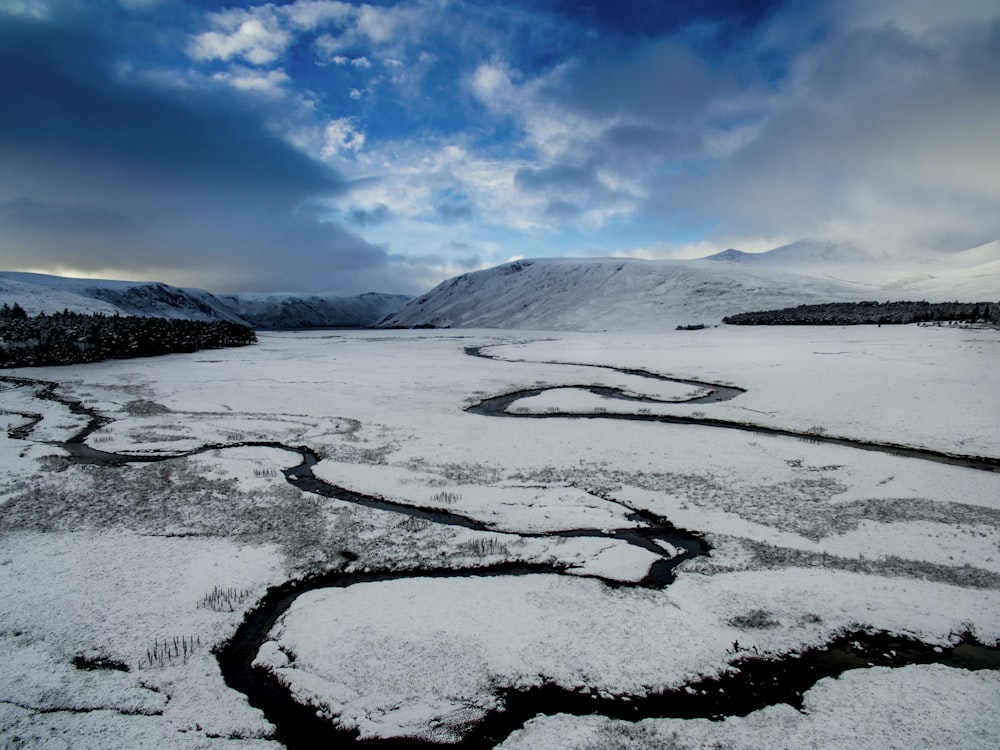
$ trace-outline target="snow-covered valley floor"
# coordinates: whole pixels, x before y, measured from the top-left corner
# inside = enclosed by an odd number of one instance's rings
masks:
[[[1000,455],[1000,391],[994,386],[1000,343],[997,331],[887,326],[847,328],[722,328],[651,335],[449,331],[269,333],[254,347],[78,366],[4,371],[0,393],[0,738],[4,748],[279,747],[271,722],[226,680],[213,650],[229,640],[271,587],[329,572],[330,586],[304,585],[263,629],[253,657],[281,689],[337,725],[369,738],[415,737],[437,742],[459,742],[514,694],[549,688],[636,704],[722,675],[735,680],[751,661],[794,661],[848,634],[886,633],[943,655],[960,640],[996,647],[1000,638],[1000,472],[988,470]],[[538,704],[538,717],[493,742],[505,748],[994,747],[1000,742],[1000,672],[876,655],[869,662],[810,686],[795,706],[780,702],[724,719],[567,716]],[[971,467],[823,442],[830,437],[972,458]],[[655,421],[659,417],[747,424],[802,437]],[[500,417],[474,411],[495,396],[523,392]],[[651,569],[681,555],[673,583],[651,579]],[[119,459],[79,461],[72,438]],[[745,390],[717,404],[704,399],[715,383]],[[295,468],[306,450],[320,459],[309,473]],[[684,536],[703,539],[710,553],[693,555]],[[53,398],[32,379],[57,383]],[[646,372],[697,384],[647,378]]]

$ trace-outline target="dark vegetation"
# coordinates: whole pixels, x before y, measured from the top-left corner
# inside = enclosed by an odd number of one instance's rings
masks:
[[[253,329],[242,325],[221,321],[204,321],[96,314],[84,314],[66,311],[49,315],[41,314],[30,318],[17,303],[12,308],[5,303],[0,310],[0,367],[41,366],[87,363],[110,359],[131,358],[252,344],[257,340]]]
[[[741,313],[723,318],[723,323],[741,325],[848,325],[871,324],[899,324],[949,321],[968,323],[978,323],[1000,326],[1000,303],[991,302],[965,303],[955,302],[939,303],[905,301],[889,302],[863,301],[856,302],[814,304],[776,310]]]

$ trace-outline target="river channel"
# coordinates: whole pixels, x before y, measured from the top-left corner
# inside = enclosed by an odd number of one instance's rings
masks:
[[[843,634],[822,648],[775,658],[748,656],[731,663],[738,669],[721,677],[701,680],[679,689],[645,696],[600,696],[589,690],[572,690],[551,683],[523,691],[505,689],[499,694],[502,709],[493,712],[466,733],[457,748],[491,748],[538,713],[596,714],[631,720],[656,717],[717,719],[745,714],[781,702],[800,708],[803,694],[818,680],[860,667],[934,663],[971,669],[1000,669],[1000,649],[976,643],[970,636],[948,649],[881,632],[860,631]],[[368,571],[337,570],[272,587],[247,615],[230,640],[216,652],[227,685],[246,694],[276,727],[276,738],[288,748],[351,747],[392,748],[435,748],[441,745],[414,739],[359,740],[354,732],[343,730],[316,715],[315,709],[298,704],[269,672],[252,666],[258,651],[278,620],[301,593],[318,589],[415,578],[518,576],[565,574],[567,569],[551,564],[508,563],[481,567]],[[89,435],[114,420],[81,403],[61,396],[54,382],[3,377],[6,384],[34,389],[35,398],[54,401],[87,418],[86,426],[66,441],[48,442],[65,450],[71,461],[106,466],[163,461],[221,449],[250,446],[276,448],[299,456],[299,464],[283,472],[287,481],[302,491],[366,507],[420,518],[428,522],[483,531],[505,531],[455,512],[399,503],[349,490],[317,478],[312,470],[321,458],[310,448],[265,441],[254,441],[209,445],[176,454],[144,455],[102,451],[87,445]],[[490,397],[465,409],[470,413],[489,417],[522,419],[567,418],[636,420],[749,431],[832,444],[989,471],[1000,471],[1000,460],[991,457],[963,456],[886,443],[869,442],[708,418],[638,414],[525,414],[509,410],[518,399],[543,394],[548,388],[531,388]],[[580,529],[551,533],[517,534],[522,537],[598,537],[618,539],[662,556],[641,580],[633,583],[601,579],[607,586],[661,589],[673,583],[675,568],[686,560],[711,553],[710,544],[696,533],[674,527],[667,519],[634,509],[629,519],[635,526],[614,530]],[[699,381],[677,379],[641,370],[589,365],[626,374],[678,383],[700,389],[699,394],[682,402],[712,404],[738,397],[744,389]],[[636,396],[605,386],[581,385],[597,395],[638,404],[665,402]],[[28,440],[41,415],[22,413],[25,423],[10,430],[10,437]],[[495,359],[479,346],[466,348],[467,355]],[[679,553],[672,556],[663,550],[673,547]]]

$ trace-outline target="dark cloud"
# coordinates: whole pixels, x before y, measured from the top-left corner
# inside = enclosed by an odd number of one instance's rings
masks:
[[[35,23],[10,23],[0,28],[0,83],[5,97],[5,115],[0,120],[0,148],[60,165],[69,164],[127,178],[144,179],[177,187],[199,186],[248,191],[274,189],[275,185],[304,192],[331,192],[344,188],[341,178],[268,133],[260,116],[225,89],[197,90],[154,88],[117,75],[112,67],[114,49],[108,47],[108,40],[88,32]]]
[[[587,26],[601,30],[605,36],[614,34],[626,39],[649,38],[681,32],[693,26],[708,24],[725,27],[726,35],[735,36],[751,28],[781,3],[769,0],[632,0],[623,3],[619,0],[555,0],[554,7],[559,14]]]
[[[567,81],[560,83],[566,87],[546,92],[552,99],[583,113],[604,117],[622,116],[643,123],[688,121],[693,116],[701,116],[707,103],[736,89],[730,72],[713,68],[708,61],[684,45],[670,39],[661,39],[632,47],[626,54],[611,56],[602,55],[579,61],[573,68]]]
[[[389,207],[382,202],[370,209],[365,209],[356,207],[351,209],[348,213],[349,219],[352,224],[361,227],[367,227],[380,225],[392,219],[393,213]]]
[[[524,167],[517,170],[515,174],[515,185],[522,189],[530,191],[543,191],[569,189],[594,190],[601,187],[592,168],[569,165],[557,165],[552,167],[540,168]]]
[[[1000,128],[1000,23],[988,0],[948,5],[833,0],[829,3],[553,0],[372,3],[343,15],[320,3],[105,0],[46,0],[51,14],[23,14],[30,4],[0,2],[0,246],[5,267],[55,268],[159,278],[222,290],[413,291],[456,270],[526,252],[549,254],[584,252],[583,236],[595,252],[699,241],[788,238],[827,233],[863,235],[876,227],[934,243],[973,244],[1000,234],[997,133]],[[334,64],[333,54],[366,61],[364,65]]]
[[[544,210],[544,214],[547,218],[560,221],[565,221],[575,219],[582,213],[581,208],[577,205],[561,199],[554,199],[547,203]]]
[[[447,221],[463,221],[471,218],[474,214],[474,210],[472,204],[463,199],[450,199],[442,202],[436,205],[435,210],[438,216]]]
[[[370,271],[376,279],[388,260],[385,250],[328,222],[310,204],[344,194],[350,186],[341,176],[280,139],[267,127],[266,113],[256,101],[220,86],[157,86],[116,66],[123,44],[135,45],[134,26],[109,23],[96,32],[84,23],[74,28],[56,23],[0,17],[0,88],[5,100],[0,126],[0,221],[6,264],[65,267],[94,272],[104,269],[147,269],[168,281],[181,278],[196,280],[201,272],[218,289],[234,290],[298,276],[314,289],[343,289],[342,279]]]
[[[1000,201],[1000,153],[995,146],[1000,119],[1000,19],[992,23],[961,26],[933,35],[915,35],[893,25],[855,30],[816,48],[800,65],[800,90],[783,102],[747,143],[699,175],[689,175],[683,185],[668,179],[660,193],[667,207],[719,220],[725,228],[747,233],[782,233],[798,237],[833,225],[861,235],[894,235],[896,242],[934,247],[972,245],[995,238],[1000,229],[996,206]]]
[[[628,196],[620,190],[609,188],[598,176],[598,163],[588,165],[558,165],[542,168],[522,167],[515,174],[515,186],[525,192],[545,198],[542,214],[547,221],[573,223],[585,213],[586,208],[607,205],[614,202],[629,201]]]
[[[129,225],[131,221],[129,216],[107,208],[78,205],[66,206],[49,201],[30,199],[15,199],[0,203],[0,227],[25,230],[43,230],[56,226],[71,229],[87,230],[117,228]]]

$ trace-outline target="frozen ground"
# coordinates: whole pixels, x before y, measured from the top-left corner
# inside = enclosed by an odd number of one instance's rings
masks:
[[[114,420],[86,438],[94,449],[164,459],[118,466],[75,465],[56,443],[77,434],[88,420],[26,384],[0,383],[0,733],[5,747],[276,747],[268,720],[225,683],[211,649],[227,639],[269,586],[324,570],[409,572],[407,577],[306,592],[281,616],[257,657],[295,696],[365,736],[409,735],[452,742],[501,701],[501,689],[550,684],[607,695],[642,696],[730,670],[740,657],[801,652],[849,630],[886,630],[944,647],[966,634],[993,645],[1000,637],[1000,474],[850,448],[705,426],[623,421],[615,413],[697,416],[979,456],[999,457],[998,332],[908,327],[728,329],[652,334],[534,334],[486,331],[265,333],[256,347],[0,374],[59,382],[58,393]],[[723,721],[542,716],[504,740],[504,747],[995,747],[1000,737],[994,710],[998,674],[933,665],[853,670],[808,691],[802,713],[784,703]],[[639,545],[631,535],[649,522],[645,511],[706,538],[712,554],[683,562],[669,587],[635,586],[654,562],[679,554],[669,543]],[[318,453],[317,478],[382,502],[364,505],[299,490],[280,473],[299,463],[298,445]],[[705,391],[586,365],[610,365],[747,389],[724,403],[669,403]],[[541,565],[528,575],[424,577],[419,572],[467,569],[505,561]],[[530,389],[543,391],[510,404],[509,417],[481,416],[464,410],[490,397]],[[651,399],[631,404],[581,390],[593,385]],[[479,346],[496,359],[468,356],[465,348]],[[41,416],[27,435],[15,430]]]

